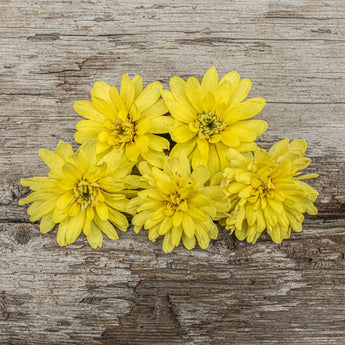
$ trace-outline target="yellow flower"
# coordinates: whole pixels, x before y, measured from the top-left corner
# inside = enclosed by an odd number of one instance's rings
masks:
[[[225,188],[231,199],[232,206],[228,217],[220,222],[228,229],[231,229],[231,233],[235,231],[236,237],[241,240],[247,238],[247,242],[254,243],[266,228],[274,242],[279,243],[283,240],[290,237],[291,229],[297,232],[302,231],[303,213],[306,212],[312,215],[316,214],[317,210],[313,204],[318,195],[317,191],[307,184],[300,180],[319,176],[314,174],[301,175],[300,170],[306,168],[311,160],[303,156],[307,146],[305,141],[298,139],[289,143],[289,139],[284,139],[273,146],[269,151],[258,149],[253,153],[242,154],[233,149],[229,149],[226,155],[229,165],[224,171],[224,181]]]
[[[138,213],[133,217],[134,231],[139,232],[142,227],[149,230],[148,236],[151,241],[155,241],[160,236],[164,236],[163,245],[164,252],[168,253],[180,244],[181,238],[184,245],[188,250],[194,248],[197,240],[201,248],[206,249],[211,239],[216,239],[219,230],[212,220],[223,218],[229,207],[229,201],[219,185],[204,186],[210,175],[206,166],[198,166],[191,172],[190,164],[185,154],[181,158],[174,158],[170,157],[166,159],[163,170],[154,167],[150,168],[146,162],[139,163],[139,169],[143,175],[142,179],[147,183],[146,188],[138,193],[138,197],[130,201],[130,207],[136,208]]]
[[[170,155],[178,158],[181,152],[186,149],[193,167],[203,164],[207,165],[212,175],[226,166],[225,153],[229,146],[241,152],[254,150],[257,146],[254,142],[258,135],[262,134],[267,128],[267,122],[260,120],[245,121],[259,113],[263,108],[266,101],[262,98],[252,98],[242,102],[247,96],[251,88],[252,82],[248,79],[240,79],[239,74],[235,71],[227,73],[218,83],[218,74],[215,67],[211,67],[206,73],[200,85],[199,81],[193,77],[188,78],[187,83],[178,77],[171,77],[170,82],[171,91],[163,90],[162,96],[172,116],[175,120],[175,127],[171,132],[172,139],[177,143],[173,148]]]
[[[114,149],[122,150],[130,161],[136,162],[143,159],[154,165],[161,166],[163,150],[169,149],[169,140],[153,134],[167,133],[173,121],[170,116],[161,116],[168,111],[161,97],[162,85],[158,82],[151,83],[142,91],[142,77],[136,76],[131,80],[125,73],[122,77],[120,94],[116,88],[101,81],[96,82],[91,92],[92,101],[81,100],[74,103],[75,112],[88,120],[81,120],[76,126],[75,140],[79,143],[83,143],[92,138],[97,138],[97,154],[104,154]]]
[[[93,248],[101,247],[103,239],[102,231],[111,239],[118,239],[118,235],[113,226],[122,231],[126,231],[128,227],[128,220],[121,212],[127,212],[128,200],[125,188],[139,182],[138,177],[129,175],[134,164],[122,159],[122,153],[118,150],[114,150],[97,161],[96,154],[96,140],[91,139],[84,144],[74,153],[71,145],[60,141],[56,148],[56,153],[42,148],[39,152],[40,157],[51,169],[47,177],[35,177],[21,180],[22,186],[29,186],[34,192],[19,202],[21,204],[32,203],[28,210],[32,222],[41,219],[40,227],[41,233],[46,233],[53,229],[56,224],[60,224],[57,235],[57,241],[61,247],[75,242],[82,230]]]

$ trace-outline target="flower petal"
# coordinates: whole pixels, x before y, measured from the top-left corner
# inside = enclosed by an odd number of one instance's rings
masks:
[[[254,98],[252,98],[237,105],[231,108],[230,108],[224,113],[223,114],[225,121],[227,121],[229,125],[241,120],[245,120],[249,118],[253,117],[256,115],[264,108],[265,104],[265,99],[258,97]]]
[[[134,97],[135,91],[133,83],[130,79],[127,73],[122,76],[120,92],[120,96],[125,106],[127,111],[129,110],[134,100]]]
[[[213,66],[206,72],[202,80],[201,85],[202,88],[205,95],[209,92],[212,94],[215,92],[218,86],[218,75],[217,70],[215,66]]]
[[[81,232],[84,222],[85,212],[79,212],[78,214],[72,217],[69,217],[68,226],[66,232],[66,244],[70,244],[74,243],[79,236]]]
[[[250,79],[245,78],[241,80],[240,81],[237,89],[231,98],[229,102],[229,107],[232,107],[242,102],[247,96],[250,91],[251,87],[252,87],[252,83]]]
[[[186,89],[186,93],[189,101],[192,105],[197,111],[197,112],[201,113],[203,112],[203,108],[201,102],[204,96],[201,86],[198,80],[194,77],[190,77],[187,81]]]
[[[146,87],[143,91],[138,97],[135,101],[135,103],[137,107],[140,112],[143,112],[154,105],[158,100],[160,97],[162,89],[162,87],[161,83],[157,81],[150,84],[146,86]]]
[[[97,248],[101,248],[102,246],[103,241],[103,237],[102,233],[95,223],[92,222],[91,225],[90,231],[90,235],[88,236],[87,237],[88,242],[92,248],[96,249]]]
[[[87,119],[95,121],[101,123],[106,119],[106,116],[100,112],[93,106],[92,102],[84,100],[79,100],[81,101],[76,101],[74,104],[74,110],[81,116]]]
[[[167,133],[172,129],[174,125],[174,121],[172,117],[170,116],[162,116],[164,115],[156,117],[152,119],[151,118],[152,129],[151,127],[151,132],[155,134],[162,134]]]

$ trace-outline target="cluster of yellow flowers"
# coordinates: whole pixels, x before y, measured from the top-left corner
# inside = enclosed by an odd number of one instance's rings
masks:
[[[192,76],[185,81],[178,77],[170,78],[170,91],[163,89],[161,83],[155,81],[143,88],[142,77],[136,76],[131,80],[127,74],[123,75],[120,90],[101,81],[96,82],[91,91],[91,101],[82,100],[75,102],[74,109],[84,119],[76,124],[75,142],[82,144],[75,153],[68,143],[59,142],[54,152],[43,149],[39,151],[40,156],[50,169],[48,176],[21,179],[22,186],[29,186],[33,193],[21,200],[20,204],[32,203],[28,210],[32,223],[41,219],[40,227],[41,233],[46,233],[58,225],[57,240],[61,247],[75,242],[82,231],[93,248],[102,247],[103,233],[111,239],[119,239],[116,230],[126,231],[129,225],[128,217],[132,216],[133,231],[148,230],[148,238],[152,241],[163,235],[163,252],[170,252],[182,242],[187,249],[194,248],[197,241],[201,248],[206,249],[211,239],[216,239],[218,235],[217,221],[239,239],[254,243],[265,229],[275,243],[279,243],[290,236],[291,230],[302,231],[303,213],[316,214],[317,210],[313,204],[318,195],[317,191],[301,180],[318,176],[315,174],[302,175],[299,171],[309,165],[311,159],[305,158],[306,142],[298,139],[291,142],[285,139],[273,145],[269,151],[257,147],[254,141],[268,128],[264,120],[247,120],[258,114],[265,105],[265,100],[259,97],[245,100],[252,86],[250,79],[241,79],[237,72],[229,72],[219,81],[216,67],[211,67],[204,76],[201,83]]]

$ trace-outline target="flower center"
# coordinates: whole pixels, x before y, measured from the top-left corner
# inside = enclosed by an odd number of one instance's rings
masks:
[[[254,189],[254,193],[258,194],[261,197],[266,197],[269,192],[273,189],[275,188],[272,182],[270,177],[267,177],[266,181],[264,181],[257,177],[254,177],[252,181],[252,186]]]
[[[96,183],[90,183],[86,180],[82,179],[76,185],[73,190],[76,201],[80,204],[82,210],[86,210],[89,205],[92,207],[95,206],[96,200],[97,202],[97,196],[99,189],[99,185]]]
[[[168,215],[170,215],[178,211],[186,212],[188,208],[188,201],[190,197],[192,190],[191,184],[189,180],[185,181],[179,181],[179,179],[178,179],[176,180],[175,181],[175,191],[165,197],[166,201],[167,216]]]
[[[219,121],[218,116],[215,112],[212,111],[208,113],[202,113],[198,115],[194,122],[195,127],[199,128],[198,129],[198,136],[202,139],[208,139],[214,135],[216,135],[223,131],[224,127],[225,129],[225,125],[223,122]]]
[[[134,123],[130,122],[126,122],[116,119],[117,120],[113,120],[113,125],[111,128],[111,134],[110,134],[113,138],[113,145],[117,148],[122,149],[125,144],[134,140],[135,132],[135,127]]]

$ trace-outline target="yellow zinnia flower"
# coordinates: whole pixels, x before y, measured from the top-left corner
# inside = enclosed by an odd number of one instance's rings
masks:
[[[172,116],[175,120],[175,127],[171,132],[172,139],[177,143],[173,148],[170,155],[178,158],[182,150],[186,149],[193,167],[203,164],[207,165],[212,175],[226,166],[225,153],[229,146],[241,152],[254,150],[257,146],[254,142],[258,135],[262,134],[267,128],[267,122],[260,120],[245,121],[259,113],[263,108],[266,101],[262,98],[253,98],[243,101],[247,96],[251,88],[252,82],[248,79],[240,79],[240,75],[235,71],[227,73],[218,83],[218,74],[215,67],[211,67],[206,73],[200,85],[199,81],[193,77],[188,78],[187,82],[178,77],[171,77],[170,82],[171,91],[163,90],[162,96]]]
[[[291,229],[297,232],[302,231],[303,213],[306,212],[312,215],[316,214],[317,210],[313,204],[318,195],[317,191],[307,184],[300,180],[319,176],[314,174],[301,175],[300,170],[308,166],[311,160],[303,156],[307,146],[305,141],[297,139],[289,143],[289,139],[284,139],[273,146],[269,151],[258,149],[253,153],[242,154],[233,149],[229,149],[226,155],[229,165],[224,171],[224,186],[229,195],[232,202],[232,206],[228,217],[220,222],[228,229],[231,229],[231,233],[235,231],[236,237],[241,240],[246,238],[248,242],[254,243],[266,228],[274,242],[279,243],[283,240],[290,237]]]
[[[153,134],[167,133],[173,121],[170,116],[161,116],[168,111],[161,97],[162,85],[158,82],[151,83],[143,91],[142,80],[141,76],[136,76],[131,80],[125,73],[122,77],[120,94],[116,88],[101,81],[96,82],[91,91],[92,101],[81,100],[75,102],[74,109],[79,115],[87,119],[76,124],[75,142],[83,143],[92,138],[97,138],[97,154],[104,154],[114,149],[122,150],[127,158],[136,163],[138,158],[146,160],[152,165],[162,166],[163,149],[169,149],[169,140]]]
[[[128,220],[121,212],[127,212],[128,201],[126,188],[139,182],[139,177],[130,175],[133,164],[123,160],[121,152],[116,149],[97,161],[96,155],[96,140],[92,139],[83,144],[75,154],[70,145],[60,141],[56,148],[56,153],[42,148],[39,152],[40,157],[51,169],[47,177],[35,177],[21,180],[21,185],[30,187],[33,193],[19,202],[20,204],[33,203],[27,210],[33,223],[41,218],[40,229],[42,233],[46,233],[54,228],[55,224],[59,224],[57,236],[57,242],[62,246],[75,242],[82,230],[93,248],[101,247],[103,239],[102,231],[111,239],[118,239],[118,235],[112,224],[122,231],[126,231],[128,227]]]
[[[160,235],[164,236],[163,245],[164,252],[168,253],[180,244],[181,238],[184,245],[188,250],[194,248],[197,240],[201,248],[206,249],[211,239],[216,239],[219,230],[212,220],[223,218],[229,207],[229,202],[225,194],[219,186],[213,184],[205,186],[210,176],[207,166],[198,166],[191,172],[190,164],[185,154],[181,158],[174,158],[170,157],[166,159],[163,170],[150,166],[145,162],[139,163],[139,169],[143,176],[143,180],[146,184],[146,188],[138,193],[138,197],[131,200],[129,205],[139,212],[133,217],[134,231],[139,232],[142,227],[149,230],[148,236],[151,241],[155,241]]]

